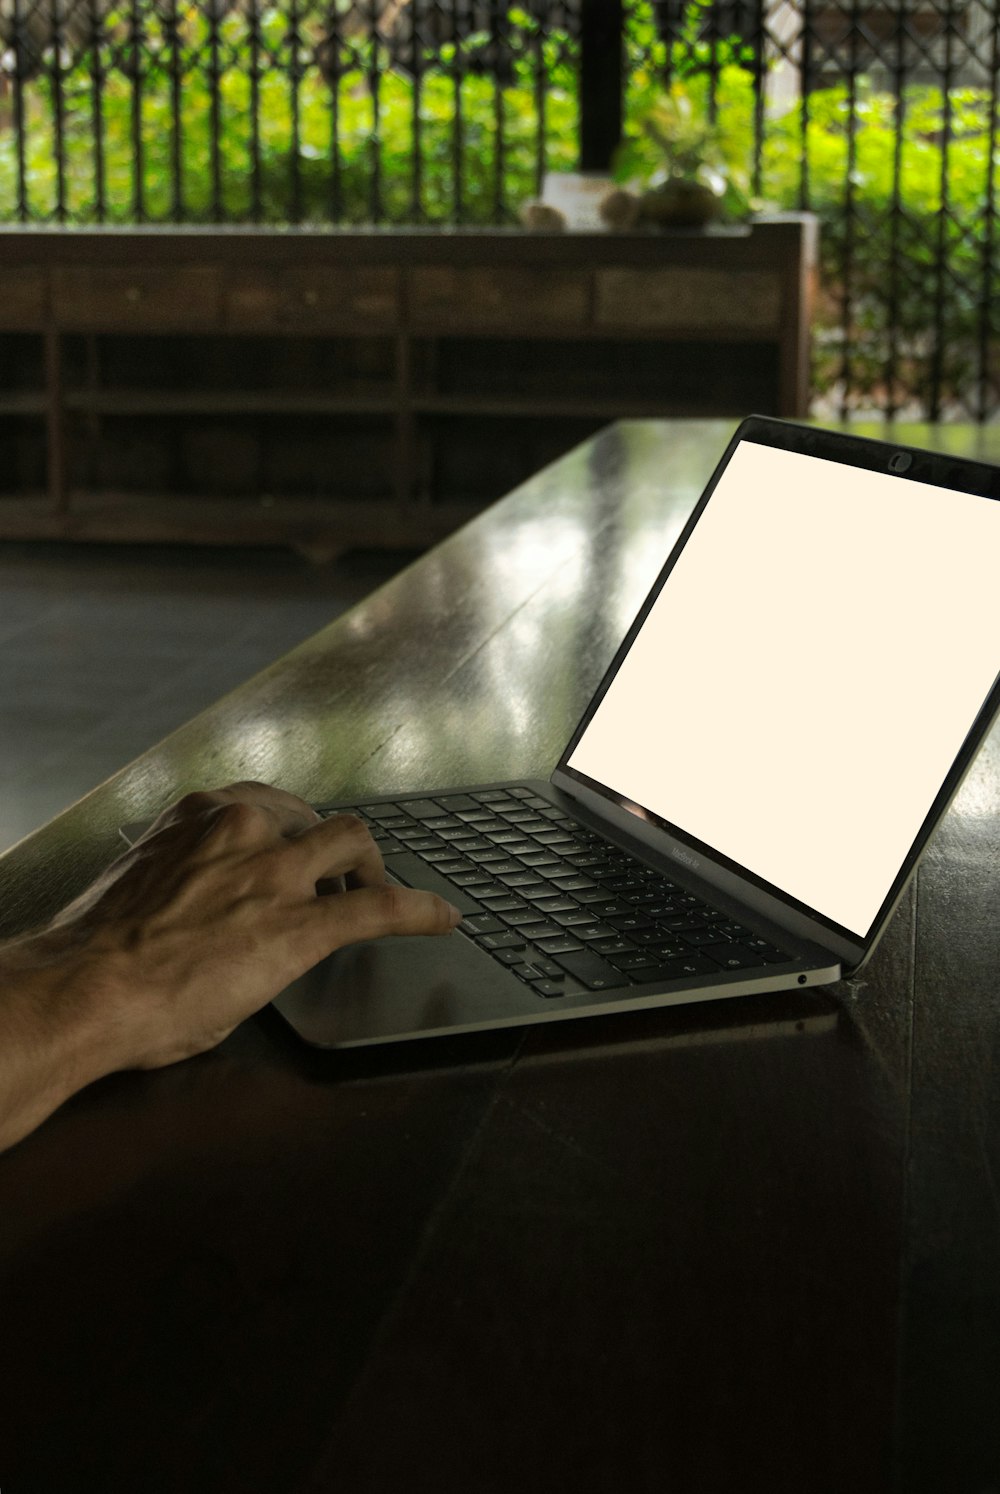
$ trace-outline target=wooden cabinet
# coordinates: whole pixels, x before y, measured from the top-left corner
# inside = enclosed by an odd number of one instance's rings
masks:
[[[413,546],[432,542],[602,425],[623,417],[808,413],[808,333],[816,258],[816,224],[809,215],[781,215],[744,228],[703,233],[530,235],[514,230],[0,230],[0,536],[291,544],[316,556],[358,543]]]

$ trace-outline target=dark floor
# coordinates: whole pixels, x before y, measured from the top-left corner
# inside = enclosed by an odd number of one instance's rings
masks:
[[[0,852],[31,832],[208,705],[308,637],[381,584],[412,558],[399,552],[355,552],[325,567],[312,567],[290,551],[219,550],[181,547],[1,544],[0,549]]]

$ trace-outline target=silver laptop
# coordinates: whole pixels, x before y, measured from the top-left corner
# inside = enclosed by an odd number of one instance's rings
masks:
[[[320,805],[322,814],[349,808],[364,815],[396,880],[436,890],[463,909],[464,922],[448,940],[388,939],[341,950],[283,992],[274,1006],[304,1040],[322,1047],[347,1047],[792,989],[838,980],[868,960],[927,842],[1000,707],[1000,642],[993,601],[1000,568],[1000,468],[753,416],[737,430],[549,780],[402,791],[360,804]]]

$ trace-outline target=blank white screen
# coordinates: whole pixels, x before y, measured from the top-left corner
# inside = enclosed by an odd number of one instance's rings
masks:
[[[629,653],[569,760],[568,765],[675,825],[845,928],[865,936],[1000,669],[995,597],[1000,565],[1000,502],[745,441],[740,443]]]

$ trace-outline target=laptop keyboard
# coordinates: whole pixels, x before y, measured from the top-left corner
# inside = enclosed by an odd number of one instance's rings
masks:
[[[748,927],[668,879],[526,787],[515,787],[359,806],[354,811],[366,821],[389,870],[403,882],[436,891],[454,903],[465,916],[458,928],[544,998],[555,999],[572,993],[636,987],[787,962],[793,957]]]

